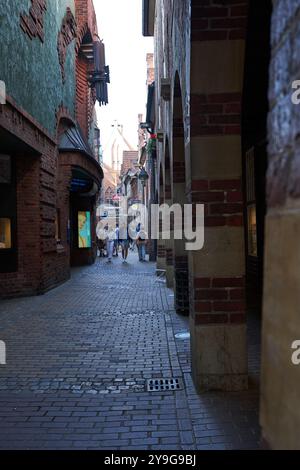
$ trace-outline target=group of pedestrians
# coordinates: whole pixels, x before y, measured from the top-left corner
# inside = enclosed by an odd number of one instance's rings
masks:
[[[121,247],[123,263],[127,262],[128,255],[130,246],[134,251],[134,247],[137,246],[139,257],[140,262],[146,262],[146,248],[148,236],[142,224],[138,224],[136,230],[135,237],[133,238],[130,237],[128,228],[125,223],[120,226],[117,224],[116,228],[113,228],[108,225],[104,228],[104,231],[108,261],[106,262],[111,263],[114,255],[118,256],[120,246]]]

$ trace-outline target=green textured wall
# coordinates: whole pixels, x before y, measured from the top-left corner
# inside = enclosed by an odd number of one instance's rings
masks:
[[[38,37],[31,40],[23,31],[20,26],[20,14],[24,12],[28,13],[32,0],[0,0],[0,79],[6,82],[7,94],[11,97],[54,136],[56,123],[55,112],[61,103],[68,108],[73,117],[75,113],[75,95],[76,91],[75,78],[75,40],[68,48],[65,67],[66,75],[66,81],[63,86],[57,50],[57,38],[66,9],[69,6],[75,16],[74,0],[47,0],[47,10],[44,14],[44,27],[45,39],[43,44]]]

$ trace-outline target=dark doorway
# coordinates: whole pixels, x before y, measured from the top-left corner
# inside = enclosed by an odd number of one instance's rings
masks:
[[[242,132],[243,180],[245,232],[246,293],[247,317],[248,355],[249,387],[259,387],[260,373],[261,330],[262,316],[263,290],[264,244],[264,229],[266,210],[266,189],[267,147],[268,143],[267,132],[269,69],[271,49],[270,44],[270,38],[272,6],[271,0],[267,0],[263,2],[250,1],[249,6],[248,26],[246,46],[244,84],[242,111]]]
[[[189,203],[186,194],[186,169],[185,150],[182,93],[180,79],[177,71],[175,78],[174,85],[173,108],[173,132],[172,155],[172,200],[173,204],[180,204],[184,214],[184,205]],[[175,308],[177,312],[188,317],[190,308],[189,297],[189,260],[188,253],[185,248],[185,239],[174,239],[174,278]]]
[[[242,140],[245,212],[246,271],[247,307],[261,313],[262,305],[264,248],[264,223],[266,211],[266,185],[267,153],[267,126],[268,104],[269,67],[270,59],[270,25],[272,9],[272,0],[267,0],[263,2],[250,1],[249,7],[248,28],[246,47],[244,88],[242,114]]]

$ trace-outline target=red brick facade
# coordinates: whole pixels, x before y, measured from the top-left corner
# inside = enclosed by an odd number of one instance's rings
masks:
[[[94,107],[96,100],[95,95],[88,82],[88,76],[92,66],[80,52],[80,49],[83,42],[91,43],[98,38],[97,22],[92,0],[75,0],[76,14],[77,32],[76,49],[77,53],[76,64],[76,114],[77,120],[82,130],[88,139],[89,135],[89,130],[92,122]]]
[[[76,123],[73,119],[69,110],[62,104],[56,111],[57,132],[55,138],[50,134],[11,98],[7,96],[7,104],[0,107],[0,131],[3,135],[1,152],[11,154],[14,166],[17,213],[17,223],[16,246],[13,247],[17,254],[16,271],[7,272],[2,268],[0,275],[0,297],[40,294],[67,280],[70,275],[70,265],[92,263],[96,255],[95,212],[96,196],[84,197],[71,192],[71,186],[75,171],[100,187],[103,176],[101,168],[91,154],[75,151],[59,151],[60,140],[67,129],[75,129]],[[92,1],[76,1],[76,21],[68,8],[58,37],[58,43],[52,46],[58,48],[62,76],[64,80],[64,63],[66,49],[76,35],[77,41],[77,51],[80,55],[81,40],[88,31],[91,35],[92,39],[97,35],[96,19]],[[87,142],[92,121],[95,99],[87,80],[87,66],[79,73],[81,58],[78,54],[76,67],[77,79],[77,88],[76,119],[83,132],[82,138]],[[78,249],[77,238],[77,211],[89,211],[91,215],[92,248],[83,250]],[[44,2],[32,2],[30,24],[42,27],[42,14]],[[34,31],[31,27],[31,34],[34,38]],[[38,35],[42,41],[41,30]]]
[[[245,39],[247,22],[248,0],[226,1],[226,2],[211,0],[192,0],[192,20],[191,24],[192,32],[191,37],[192,41],[232,40]]]

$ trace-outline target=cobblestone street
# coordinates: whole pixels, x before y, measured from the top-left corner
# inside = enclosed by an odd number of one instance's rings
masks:
[[[188,319],[177,315],[173,309],[173,294],[155,274],[155,265],[151,263],[137,263],[136,254],[130,254],[129,264],[122,264],[120,258],[107,265],[105,259],[98,259],[96,265],[74,270],[70,281],[43,296],[2,301],[0,305],[0,339],[7,343],[7,366],[0,366],[0,449],[157,449],[256,449],[259,444],[258,409],[258,389],[252,385],[249,391],[241,393],[209,393],[197,395],[190,375],[189,340],[175,339],[175,334],[188,330]],[[147,391],[147,380],[156,378],[179,379],[180,390]],[[249,364],[255,377],[257,367],[257,344],[250,338]],[[249,330],[255,338],[258,326],[254,323]]]

